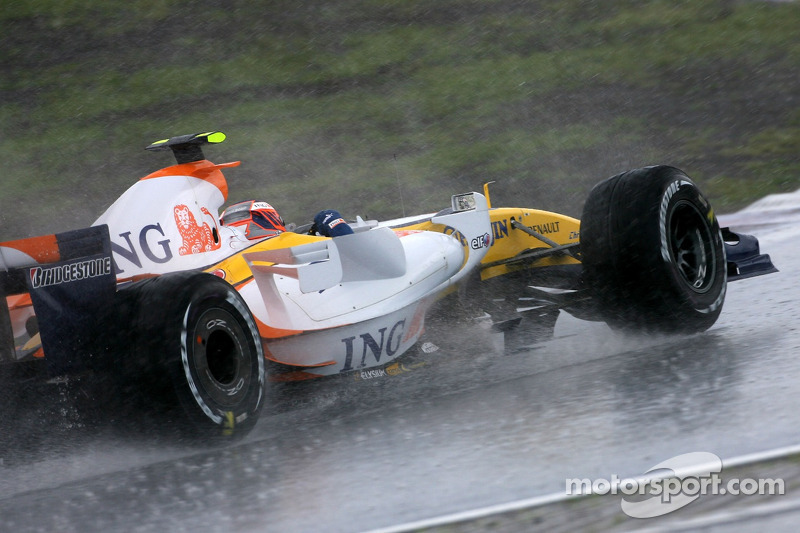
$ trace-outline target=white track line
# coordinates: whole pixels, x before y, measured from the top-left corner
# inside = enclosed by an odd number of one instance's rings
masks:
[[[421,529],[451,525],[455,523],[483,518],[502,513],[517,511],[572,500],[591,495],[587,494],[569,495],[563,492],[519,500],[431,518],[389,527],[371,530],[366,533],[402,533]],[[722,460],[723,468],[728,468],[772,460],[800,453],[800,445],[794,445],[738,456]],[[785,502],[778,506],[772,505],[762,505],[766,512],[797,509],[800,504]],[[719,512],[710,520],[726,520],[733,516],[731,513]],[[668,477],[664,476],[652,476],[646,479],[662,477]]]
[[[683,531],[696,531],[702,528],[708,528],[712,526],[731,524],[736,529],[741,528],[742,522],[755,519],[762,519],[779,514],[800,510],[800,500],[795,498],[788,500],[778,500],[756,505],[742,509],[724,510],[708,513],[707,515],[680,521],[672,521],[662,526],[639,529],[636,533],[663,533]]]

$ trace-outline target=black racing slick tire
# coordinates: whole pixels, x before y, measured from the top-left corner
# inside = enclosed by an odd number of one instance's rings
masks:
[[[727,273],[724,245],[718,222],[711,205],[688,176],[680,170],[669,166],[655,166],[625,172],[599,183],[591,192],[584,206],[581,222],[581,256],[584,272],[584,280],[594,299],[598,316],[615,329],[665,333],[692,333],[706,330],[714,324],[720,314],[726,293]]]
[[[256,423],[265,401],[266,385],[264,354],[257,328],[252,315],[238,292],[224,280],[206,273],[175,273],[147,280],[134,289],[136,310],[131,326],[136,329],[136,345],[131,356],[131,366],[147,370],[142,374],[156,377],[155,382],[170,382],[166,389],[171,389],[185,416],[177,422],[183,435],[212,441],[231,440],[244,436]]]

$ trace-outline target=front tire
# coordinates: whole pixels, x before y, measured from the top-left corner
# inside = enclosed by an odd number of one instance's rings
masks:
[[[602,181],[592,190],[585,204],[581,222],[581,250],[585,282],[597,303],[597,313],[611,326],[618,329],[634,329],[647,332],[690,333],[706,330],[714,324],[722,310],[726,289],[726,262],[724,246],[718,222],[708,201],[685,173],[673,167],[655,166],[630,171]]]

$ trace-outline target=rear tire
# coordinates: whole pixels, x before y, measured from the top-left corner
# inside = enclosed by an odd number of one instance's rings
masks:
[[[150,377],[155,391],[159,390],[158,384],[169,384],[164,398],[174,406],[176,398],[185,416],[178,422],[182,435],[209,440],[226,440],[241,437],[248,433],[256,423],[265,400],[266,388],[264,354],[255,322],[244,301],[234,288],[218,277],[203,273],[179,273],[165,275],[141,282],[126,299],[136,307],[131,327],[135,329],[135,345],[128,351],[127,372]]]
[[[688,333],[703,331],[712,326],[721,312],[726,290],[726,258],[720,228],[710,204],[687,175],[674,167],[655,166],[630,171],[602,181],[592,190],[585,204],[581,222],[581,250],[585,282],[597,304],[597,313],[611,326],[618,329],[634,329],[647,332]]]

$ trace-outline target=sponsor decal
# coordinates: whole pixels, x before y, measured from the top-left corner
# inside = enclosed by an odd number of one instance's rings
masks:
[[[220,327],[228,329],[227,328],[227,322],[221,319],[214,319],[209,321],[208,321],[206,325],[206,329],[210,330],[216,327]]]
[[[386,371],[382,369],[372,369],[370,370],[361,370],[358,374],[358,378],[362,380],[366,380],[384,377],[388,376],[387,375]]]
[[[399,363],[395,363],[390,365],[385,368],[386,374],[390,376],[395,376],[403,373],[407,370]]]
[[[159,264],[166,263],[173,259],[174,254],[170,239],[166,238],[166,234],[160,223],[145,225],[138,232],[138,248],[135,244],[137,240],[131,239],[132,231],[117,234],[123,243],[111,242],[112,250],[114,254],[114,267],[117,274],[121,274],[126,271],[119,266],[119,259],[123,259],[140,269],[142,268],[142,254],[148,261]],[[212,226],[207,222],[199,223],[187,205],[180,204],[173,207],[173,214],[177,229],[181,237],[181,244],[178,249],[179,255],[188,255],[217,250],[222,246],[216,221],[208,209],[202,206],[200,210],[205,218],[210,218]]]
[[[328,227],[332,229],[333,228],[340,224],[345,223],[344,219],[340,218],[339,218],[327,223]]]
[[[580,238],[580,231],[571,231],[569,234],[568,240],[575,240]]]
[[[407,365],[397,362],[380,369],[374,369],[364,370],[354,373],[354,380],[357,381],[393,377],[416,370],[417,369],[426,365],[428,363],[422,362]]]
[[[676,180],[671,183],[664,193],[660,206],[659,215],[661,250],[661,254],[664,261],[669,262],[670,258],[669,245],[666,233],[666,220],[669,203],[676,192],[684,185],[690,185],[690,183],[684,180]]]
[[[560,221],[553,221],[540,224],[534,224],[530,226],[533,230],[540,234],[544,235],[559,232],[559,227]]]
[[[498,240],[508,236],[508,222],[507,218],[502,220],[495,221],[491,223],[493,235],[495,240]]]
[[[155,263],[165,263],[171,260],[173,256],[169,239],[160,240],[155,243],[162,249],[154,251],[151,245],[151,240],[149,234],[154,232],[164,237],[165,234],[160,224],[145,225],[140,231],[138,237],[139,247],[146,258]],[[130,238],[131,232],[129,231],[118,235],[126,242],[127,248],[112,241],[111,247],[114,254],[128,261],[140,269],[142,265],[139,255]],[[115,271],[119,274],[125,272],[114,259]]]
[[[687,186],[691,187],[693,183],[684,179],[679,179],[672,182],[666,189],[662,197],[659,212],[660,240],[660,247],[662,259],[667,263],[671,262],[670,242],[667,233],[667,217],[669,213],[669,206],[674,195],[679,192],[682,187]],[[718,298],[708,306],[697,310],[701,313],[705,314],[713,312],[722,305],[726,292],[726,285],[724,282]],[[694,287],[699,289],[703,284],[706,266],[702,265],[698,280],[694,283]],[[713,209],[705,214],[709,221],[713,223],[714,216]],[[703,198],[698,193],[697,198]],[[717,233],[717,238],[720,238],[720,233]],[[707,202],[703,202],[707,206]]]
[[[253,210],[260,209],[274,210],[273,206],[266,202],[260,201],[258,202],[254,202],[252,208]]]
[[[29,272],[32,289],[37,289],[43,287],[62,284],[112,274],[112,263],[110,257],[99,258],[50,267],[32,267]]]
[[[556,220],[539,224],[534,224],[529,227],[539,234],[545,235],[560,232],[560,221]],[[507,237],[509,233],[509,223],[507,219],[492,221],[492,231],[495,241]],[[579,238],[579,231],[574,231],[569,234],[569,238],[572,240]]]
[[[471,248],[476,250],[488,247],[491,245],[491,238],[489,234],[485,233],[484,235],[477,237],[472,240],[470,244]]]
[[[206,221],[201,226],[196,220],[194,215],[186,205],[181,204],[175,206],[173,210],[175,222],[183,242],[179,249],[179,255],[188,255],[212,251],[220,248],[221,244],[218,235],[218,229],[214,220],[215,227],[213,231]],[[210,217],[212,216],[206,207],[202,207],[200,212]]]
[[[439,347],[433,343],[431,342],[425,342],[421,344],[420,349],[423,353],[430,354],[439,351]]]
[[[401,344],[406,323],[405,318],[395,323],[391,328],[386,327],[380,328],[375,336],[370,333],[366,333],[341,339],[346,348],[345,363],[340,372],[354,371],[353,362],[354,356],[357,351],[357,347],[361,348],[361,359],[358,368],[368,367],[367,358],[370,353],[378,364],[381,360],[382,355],[386,355],[387,359],[391,358],[398,354]]]
[[[385,371],[388,376],[396,376],[401,374],[410,372],[426,365],[428,363],[420,362],[412,364],[405,364],[397,362],[393,364],[385,367]]]

